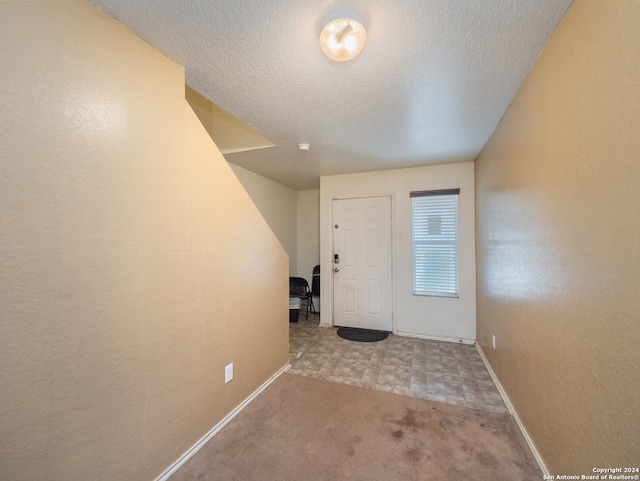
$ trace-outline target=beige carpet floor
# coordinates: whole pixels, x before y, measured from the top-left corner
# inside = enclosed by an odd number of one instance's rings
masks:
[[[542,479],[542,475],[511,415],[491,412],[383,392],[285,373],[273,383],[178,471],[171,477],[171,481],[197,480],[202,481],[218,480],[259,481],[316,480],[419,481],[444,480],[513,481]]]

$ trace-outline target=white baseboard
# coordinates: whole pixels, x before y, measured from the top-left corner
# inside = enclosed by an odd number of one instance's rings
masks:
[[[509,398],[488,361],[480,345],[476,341],[475,345],[478,352],[494,383],[506,406],[509,412],[514,418],[518,426],[543,474],[544,475],[549,476],[549,472],[536,447],[520,419]]]
[[[165,481],[179,469],[225,426],[257,397],[261,393],[280,376],[291,368],[291,365],[288,363],[278,371],[255,391],[243,401],[205,435],[190,448],[164,472],[154,481]]]
[[[413,338],[430,340],[448,342],[459,344],[474,345],[477,341],[474,339],[457,338],[441,337],[433,336],[402,332],[401,330],[396,333],[397,336]]]

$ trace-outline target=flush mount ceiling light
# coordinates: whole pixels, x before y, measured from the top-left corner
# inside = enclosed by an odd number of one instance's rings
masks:
[[[339,10],[333,13],[332,17],[322,30],[319,38],[319,42],[322,50],[330,59],[337,61],[344,61],[352,59],[359,54],[363,47],[366,39],[366,31],[360,22],[353,17],[357,16],[351,11]]]

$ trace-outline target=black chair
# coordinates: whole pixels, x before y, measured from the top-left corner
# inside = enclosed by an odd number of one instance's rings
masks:
[[[306,308],[306,318],[308,321],[308,317],[309,311],[313,308],[315,312],[315,309],[313,306],[313,301],[309,285],[306,279],[299,277],[289,277],[289,297],[296,297],[307,301]]]
[[[320,298],[320,265],[316,265],[313,270],[311,290],[312,298],[312,306],[314,309],[313,313],[316,313],[315,307],[313,303],[313,296]]]

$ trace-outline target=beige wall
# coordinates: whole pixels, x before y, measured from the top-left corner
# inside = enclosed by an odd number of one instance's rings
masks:
[[[289,276],[297,276],[297,194],[295,190],[274,181],[230,162],[229,165],[254,203],[257,208],[273,231],[289,256]]]
[[[184,71],[134,35],[84,2],[1,2],[0,7],[0,184],[0,299],[0,479],[13,480],[152,480],[288,361],[287,256],[184,99]],[[224,365],[235,363],[235,380],[223,384]]]
[[[532,439],[552,474],[592,474],[592,468],[637,466],[640,459],[640,375],[640,323],[640,211],[640,3],[635,0],[582,0],[574,2],[476,162],[478,287],[478,339]],[[497,335],[497,350],[490,348],[490,334]]]
[[[317,189],[297,191],[297,276],[305,278],[311,287],[313,268],[320,263],[319,244],[320,246],[320,191]]]
[[[394,332],[403,335],[417,336],[459,342],[473,343],[476,338],[476,316],[474,197],[474,162],[467,162],[322,177],[320,191],[320,249],[322,272],[332,272],[333,234],[332,209],[333,199],[388,195],[392,197],[392,231],[394,300],[393,315]],[[446,188],[460,188],[459,205],[459,279],[460,296],[456,299],[439,297],[413,295],[413,260],[411,204],[409,192],[420,190],[432,190]],[[321,300],[321,323],[333,325],[332,296],[324,295]],[[332,293],[332,276],[322,275],[321,280],[323,292]]]
[[[275,145],[233,116],[216,105],[196,91],[186,85],[185,90],[185,98],[196,114],[216,144],[223,155],[269,147]]]

